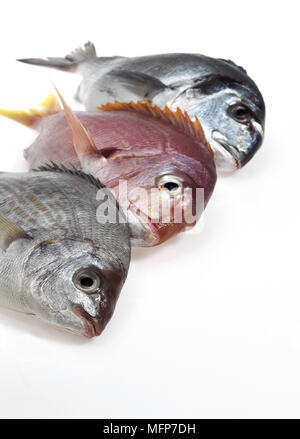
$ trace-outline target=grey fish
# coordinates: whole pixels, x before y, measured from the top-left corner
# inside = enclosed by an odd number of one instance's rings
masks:
[[[79,48],[64,58],[49,58],[45,59],[33,58],[18,60],[25,63],[56,68],[81,74],[83,78],[76,95],[77,99],[84,104],[87,110],[94,110],[101,105],[117,100],[123,102],[142,100],[147,100],[153,105],[158,105],[161,109],[167,105],[173,111],[179,108],[186,111],[192,119],[196,115],[203,127],[208,140],[214,150],[217,169],[225,171],[231,171],[243,166],[250,160],[262,144],[264,132],[265,116],[265,107],[263,98],[256,85],[243,68],[228,60],[212,58],[204,55],[183,53],[173,54],[163,54],[130,58],[124,57],[97,57],[94,45],[88,41],[83,49]]]
[[[81,171],[69,170],[53,165],[36,172],[22,173],[0,173],[0,305],[20,312],[32,314],[55,326],[90,338],[101,333],[112,315],[121,289],[126,278],[130,260],[130,238],[127,224],[119,219],[123,214],[110,193],[99,181]],[[115,223],[106,222],[96,197],[100,189],[106,193],[106,207],[120,214]]]

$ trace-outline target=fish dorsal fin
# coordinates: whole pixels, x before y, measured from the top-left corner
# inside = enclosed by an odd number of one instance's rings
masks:
[[[73,166],[70,168],[62,164],[59,165],[53,162],[51,162],[32,170],[34,172],[54,172],[62,174],[71,175],[75,176],[79,179],[81,179],[88,183],[94,187],[98,190],[105,190],[107,195],[111,198],[116,205],[118,210],[120,208],[117,200],[113,196],[109,189],[97,178],[92,175],[85,172],[81,170],[76,168]]]
[[[102,189],[107,187],[106,186],[100,182],[100,180],[95,177],[94,176],[74,167],[70,168],[62,164],[59,165],[53,162],[51,162],[32,170],[34,172],[53,172],[70,175],[73,175],[83,179],[94,186],[98,189]]]
[[[14,241],[18,239],[32,239],[32,237],[28,235],[25,231],[13,222],[6,217],[0,214],[0,248],[5,251],[6,251],[10,244]]]
[[[108,103],[98,107],[99,110],[108,112],[115,111],[131,111],[165,121],[167,123],[172,125],[181,132],[194,138],[203,143],[211,152],[213,155],[213,152],[205,136],[202,126],[196,116],[194,122],[190,118],[187,112],[182,112],[179,107],[175,112],[170,110],[168,106],[165,106],[163,110],[156,105],[152,106],[148,101],[143,102],[139,101],[135,103],[132,101],[128,103],[116,101],[113,103]]]
[[[66,118],[71,131],[73,142],[74,148],[81,164],[84,168],[86,162],[86,158],[97,153],[98,157],[100,154],[96,147],[94,142],[90,135],[77,116],[67,104],[64,99],[60,93],[56,88],[57,93],[62,103]],[[100,158],[106,161],[104,156]]]
[[[27,110],[14,110],[0,109],[0,115],[2,115],[26,126],[34,126],[38,122],[44,117],[60,112],[62,110],[56,97],[52,92],[47,98],[43,100],[41,104],[39,109],[35,109],[31,108]]]

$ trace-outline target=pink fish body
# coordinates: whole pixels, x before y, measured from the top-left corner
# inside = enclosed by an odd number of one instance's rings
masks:
[[[169,109],[161,110],[146,103],[121,104],[116,102],[102,107],[104,111],[90,112],[73,112],[64,104],[66,113],[56,110],[44,117],[33,117],[33,123],[26,123],[39,131],[39,135],[30,147],[25,150],[25,156],[32,169],[50,162],[82,168],[96,177],[110,189],[123,205],[119,191],[119,181],[126,181],[128,197],[127,207],[138,220],[143,219],[143,233],[134,239],[132,244],[151,246],[159,244],[196,223],[196,219],[190,224],[184,218],[180,221],[174,221],[174,212],[188,208],[195,213],[195,218],[198,218],[199,208],[196,204],[196,188],[204,189],[204,206],[206,205],[213,191],[217,179],[213,154],[204,136],[202,128],[198,121],[193,122],[179,110],[174,114]],[[171,216],[166,222],[157,203],[160,199],[169,200],[171,208]],[[130,195],[138,188],[143,191],[138,197]],[[156,194],[151,198],[150,194],[156,190]],[[77,130],[87,130],[81,134]],[[87,137],[87,144],[83,136]]]

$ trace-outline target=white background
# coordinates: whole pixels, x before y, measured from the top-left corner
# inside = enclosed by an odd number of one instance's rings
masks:
[[[210,417],[300,417],[300,302],[299,279],[299,162],[300,158],[299,113],[299,14],[296,1],[153,1],[122,1],[104,2],[28,1],[2,3],[0,32],[1,50],[0,106],[9,108],[35,106],[49,93],[53,79],[70,103],[80,77],[73,75],[20,64],[14,59],[25,57],[61,56],[90,39],[94,42],[100,55],[139,55],[169,52],[195,52],[233,60],[247,69],[263,93],[267,109],[266,137],[263,147],[246,167],[232,175],[220,178],[205,214],[203,231],[199,234],[184,234],[157,248],[135,250],[128,278],[113,318],[101,337],[89,341],[56,330],[30,317],[0,309],[0,417],[123,417]],[[25,127],[1,117],[1,170],[26,170],[22,151],[36,135]]]

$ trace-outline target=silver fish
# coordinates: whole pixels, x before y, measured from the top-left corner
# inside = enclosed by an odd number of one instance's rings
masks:
[[[130,58],[124,57],[97,57],[94,45],[88,41],[83,49],[79,48],[64,58],[49,58],[45,59],[33,58],[18,60],[25,63],[56,68],[81,74],[83,78],[76,96],[79,101],[84,104],[87,110],[93,110],[103,104],[117,100],[123,102],[142,100],[147,100],[153,105],[157,105],[162,109],[166,104],[173,112],[178,107],[186,111],[192,119],[196,115],[203,127],[208,140],[215,152],[215,159],[218,170],[232,171],[245,165],[253,156],[262,144],[264,132],[265,108],[263,97],[256,85],[243,68],[228,60],[213,58],[198,54],[165,54]]]
[[[126,278],[130,260],[130,240],[127,223],[117,219],[115,223],[106,222],[96,197],[100,188],[107,193],[106,206],[123,215],[110,193],[99,181],[80,171],[71,171],[54,165],[44,167],[42,171],[25,173],[0,173],[0,305],[20,312],[32,314],[53,325],[90,338],[101,333],[112,315],[121,289]]]

